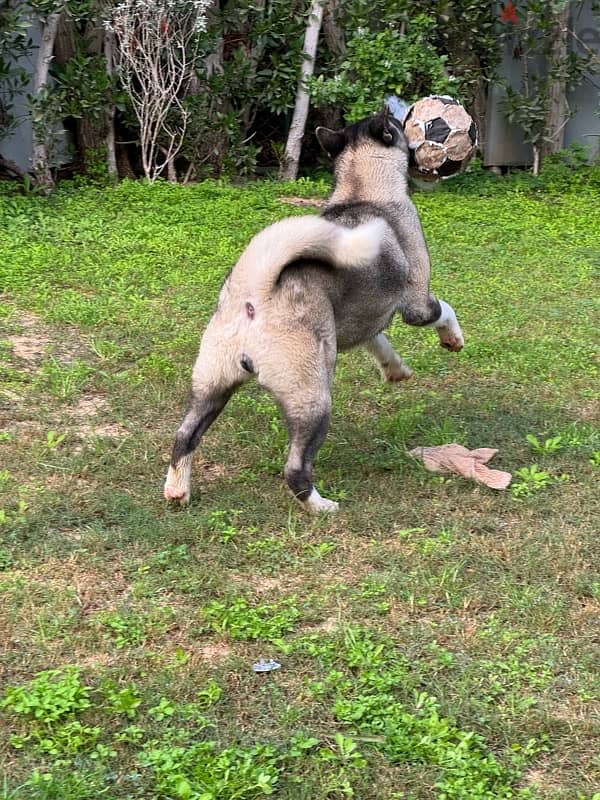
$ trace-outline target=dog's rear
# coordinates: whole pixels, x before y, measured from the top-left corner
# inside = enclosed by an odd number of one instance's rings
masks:
[[[325,310],[326,330],[317,337],[311,327],[296,323],[302,313],[298,299],[291,311],[278,293],[277,284],[286,266],[303,259],[317,260],[334,268],[366,267],[378,257],[387,224],[378,218],[350,229],[321,217],[312,216],[285,219],[270,226],[256,235],[243,253],[221,291],[218,307],[204,334],[193,373],[191,398],[188,411],[178,431],[164,490],[166,498],[189,502],[192,455],[201,437],[223,408],[235,390],[253,375],[280,401],[290,427],[291,452],[285,475],[296,496],[319,510],[333,510],[330,501],[322,500],[312,486],[310,475],[312,460],[326,432],[330,409],[330,388],[335,360],[335,321]],[[315,299],[311,291],[309,317],[315,312]],[[295,328],[293,336],[286,335],[287,326]]]

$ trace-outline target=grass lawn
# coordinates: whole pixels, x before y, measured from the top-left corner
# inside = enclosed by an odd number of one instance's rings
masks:
[[[435,332],[393,324],[390,338],[417,374],[399,388],[382,385],[370,356],[359,350],[339,357],[332,428],[316,465],[317,486],[342,504],[337,517],[308,518],[283,487],[286,433],[276,405],[253,384],[237,394],[201,446],[195,465],[192,504],[186,509],[166,506],[161,489],[175,431],[183,414],[198,338],[214,307],[221,281],[253,233],[278,218],[315,210],[280,198],[325,196],[326,184],[304,180],[292,185],[258,184],[240,188],[208,182],[192,187],[124,183],[115,188],[65,186],[49,199],[0,192],[1,385],[0,484],[0,747],[2,800],[154,799],[245,800],[270,796],[285,800],[500,800],[507,798],[600,799],[600,613],[598,369],[594,275],[600,264],[600,207],[597,187],[544,193],[515,186],[497,194],[446,191],[416,196],[432,255],[434,290],[456,307],[468,344],[459,356],[440,349]],[[497,493],[457,477],[433,476],[406,454],[413,446],[452,443],[499,448],[493,465],[513,472],[513,487]],[[282,669],[257,676],[251,667],[259,658],[276,658]]]

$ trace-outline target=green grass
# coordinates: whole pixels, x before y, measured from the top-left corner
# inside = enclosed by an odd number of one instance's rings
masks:
[[[390,337],[417,375],[397,389],[379,384],[376,367],[362,350],[340,356],[336,377],[334,420],[316,467],[317,484],[343,505],[335,518],[310,518],[297,508],[283,486],[286,432],[275,403],[252,385],[236,396],[203,443],[195,468],[192,503],[186,510],[166,506],[160,493],[174,433],[184,411],[190,373],[201,331],[212,313],[221,282],[252,234],[276,219],[308,210],[281,202],[281,196],[325,196],[326,183],[170,186],[125,182],[114,188],[63,185],[51,198],[21,196],[9,187],[0,192],[0,358],[3,428],[0,438],[0,576],[3,683],[0,705],[0,797],[4,800],[166,799],[397,800],[599,800],[600,695],[597,630],[600,596],[597,535],[599,459],[597,297],[600,215],[593,180],[567,185],[516,180],[496,185],[487,177],[416,197],[434,263],[433,289],[456,307],[468,344],[459,356],[440,350],[435,334],[393,323]],[[499,448],[493,465],[513,472],[513,488],[495,493],[456,477],[430,475],[406,453],[413,447],[451,442]],[[276,658],[282,669],[256,676],[251,665],[260,658]]]

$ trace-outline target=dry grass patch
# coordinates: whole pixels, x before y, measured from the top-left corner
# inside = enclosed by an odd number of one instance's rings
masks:
[[[295,197],[291,196],[289,197],[281,197],[280,202],[300,207],[313,208],[323,208],[326,206],[327,200],[322,198],[315,198]]]

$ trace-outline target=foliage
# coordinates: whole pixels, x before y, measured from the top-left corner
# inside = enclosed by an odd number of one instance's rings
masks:
[[[560,434],[552,437],[549,437],[542,441],[532,434],[528,434],[526,438],[534,451],[540,454],[549,454],[557,452],[564,448],[566,443]]]
[[[51,93],[52,101],[55,106],[55,114],[57,118],[71,117],[80,118],[88,116],[95,119],[103,119],[113,99],[114,84],[107,72],[104,57],[88,52],[89,43],[82,39],[77,44],[77,51],[63,64],[56,64],[52,70],[54,85]]]
[[[310,82],[311,95],[317,105],[334,105],[342,107],[347,121],[353,121],[380,110],[387,96],[393,93],[410,102],[430,93],[457,94],[459,87],[445,72],[446,56],[439,56],[431,43],[434,20],[423,14],[412,19],[408,32],[402,33],[392,28],[379,32],[361,28],[348,40],[346,57],[335,76],[325,79],[321,74]]]
[[[174,161],[182,147],[186,131],[188,114],[184,101],[190,90],[196,64],[199,58],[198,37],[206,28],[207,9],[210,4],[209,0],[123,0],[112,9],[106,24],[116,43],[115,58],[119,77],[128,96],[138,122],[143,170],[148,179],[155,180],[165,168],[173,170]]]
[[[466,172],[457,175],[439,185],[436,190],[453,194],[476,195],[488,197],[504,196],[512,194],[538,196],[544,193],[555,195],[577,191],[593,194],[600,190],[600,162],[589,164],[590,154],[588,149],[574,142],[569,148],[545,157],[541,173],[536,176],[522,169],[516,169],[503,176],[497,176],[490,171],[483,168],[481,162],[476,160],[470,164]]]
[[[278,117],[285,115],[293,108],[302,46],[302,34],[306,10],[304,0],[276,0],[265,5],[245,0],[240,3],[228,3],[211,14],[207,32],[201,41],[203,64],[198,70],[196,89],[188,97],[186,105],[189,115],[188,132],[183,152],[196,178],[208,174],[244,175],[253,174],[265,139],[281,135]]]
[[[252,608],[244,598],[237,598],[229,602],[214,601],[206,606],[201,613],[203,617],[214,631],[228,631],[234,639],[246,640],[263,639],[270,641],[278,639],[283,635],[292,631],[301,615],[300,611],[297,605],[296,598],[292,597],[277,604],[262,604]]]
[[[140,613],[133,610],[128,610],[123,612],[115,611],[104,611],[99,616],[99,621],[104,628],[108,629],[117,649],[140,646],[144,644],[151,634],[164,633],[168,628],[173,614],[168,608],[157,608],[150,612]]]
[[[502,110],[509,121],[519,126],[524,131],[524,141],[532,144],[535,152],[549,144],[549,121],[550,93],[553,82],[560,79],[567,90],[571,90],[582,83],[587,72],[595,68],[598,59],[590,52],[581,53],[577,48],[571,48],[571,33],[567,34],[569,42],[566,55],[559,60],[553,49],[557,34],[557,15],[564,7],[565,3],[541,3],[536,0],[528,0],[520,5],[517,21],[505,24],[502,38],[512,44],[513,52],[519,56],[522,66],[521,86],[517,88],[504,81],[505,95],[500,104]],[[575,110],[566,110],[565,123]]]
[[[219,798],[235,800],[252,800],[274,793],[279,777],[277,752],[274,747],[257,746],[246,750],[237,746],[216,753],[215,742],[203,742],[187,748],[163,748],[149,747],[140,760],[143,766],[151,768],[155,774],[156,790],[163,796],[177,797],[183,800],[215,800]]]
[[[410,30],[414,19],[421,15],[429,17],[434,23],[428,37],[428,41],[438,55],[444,58],[447,71],[455,78],[466,106],[471,110],[478,101],[478,93],[485,90],[489,82],[495,79],[501,55],[501,41],[498,35],[496,16],[487,0],[460,0],[454,3],[447,0],[374,0],[348,0],[345,4],[344,26],[349,32],[365,26],[375,31],[385,30],[390,27],[398,31]]]
[[[107,173],[98,166],[106,157],[103,142],[113,105],[117,106],[117,123],[123,138],[143,154],[155,140],[155,158],[142,160],[153,160],[156,175],[170,167],[170,178],[199,179],[208,176],[252,176],[280,160],[296,90],[308,0],[260,2],[246,0],[213,4],[207,15],[204,0],[183,0],[165,5],[157,0],[132,0],[112,6],[112,16],[149,8],[151,20],[167,13],[174,17],[155,37],[157,70],[141,68],[135,80],[109,76],[98,37],[99,23],[109,8],[100,0],[37,0],[32,6],[41,18],[59,6],[72,23],[75,53],[63,64],[52,65],[53,83],[30,101],[36,131],[45,133],[50,150],[65,119],[76,120],[69,125],[78,129],[94,121],[95,141],[88,146],[80,135],[84,169],[106,183]],[[553,12],[558,6],[531,0],[519,5],[518,24],[499,20],[497,9],[484,0],[462,0],[458,2],[414,0],[344,0],[331,11],[345,54],[328,50],[328,36],[322,36],[310,89],[320,123],[338,124],[343,109],[351,121],[379,109],[386,96],[393,92],[410,101],[430,92],[443,92],[460,97],[480,124],[485,124],[486,95],[488,84],[496,80],[503,45],[508,42],[524,65],[524,80],[520,88],[507,85],[502,108],[509,119],[524,129],[526,139],[538,149],[547,141],[548,90],[553,79],[562,75],[569,86],[579,85],[586,70],[597,67],[597,54],[575,49],[560,64],[553,63]],[[190,11],[197,24],[180,53],[189,63],[157,122],[153,136],[148,135],[148,116],[134,113],[147,75],[168,73],[165,40]],[[4,76],[5,98],[0,100],[0,114],[9,125],[12,96],[21,89],[25,74],[19,65],[9,67],[8,54],[24,55],[30,52],[23,9],[4,0],[0,13],[5,24],[0,40],[0,77]],[[143,48],[125,46],[122,54],[139,56]],[[535,68],[538,59],[548,63],[548,74]],[[308,164],[315,151],[308,148],[304,150]],[[112,29],[120,42],[121,23]],[[132,160],[134,170],[139,170],[138,158]]]
[[[332,701],[336,719],[345,725],[351,735],[362,741],[375,737],[382,740],[381,747],[392,763],[424,763],[440,767],[440,776],[436,784],[440,797],[449,800],[498,800],[502,798],[531,798],[535,795],[527,789],[515,790],[514,785],[519,776],[518,771],[505,767],[486,749],[484,739],[471,731],[463,731],[450,719],[441,715],[438,701],[425,691],[416,692],[409,703],[404,703],[397,697],[410,691],[411,681],[407,663],[397,656],[391,641],[356,628],[348,628],[334,650],[315,643],[311,640],[295,644],[321,657],[330,668],[323,681],[313,684],[312,689],[321,700],[328,698]],[[532,742],[530,749],[532,755],[538,750]]]
[[[91,703],[89,699],[89,689],[81,684],[79,676],[79,670],[75,668],[67,668],[63,670],[49,670],[41,673],[28,685],[9,688],[0,704],[0,708],[9,709],[17,714],[29,716],[45,724],[53,723],[68,716],[91,707]]]
[[[528,467],[524,467],[516,471],[516,476],[519,480],[514,482],[512,486],[513,497],[520,498],[528,497],[549,487],[553,484],[568,481],[570,476],[567,474],[563,474],[557,478],[553,478],[549,473],[539,468],[537,464]]]

